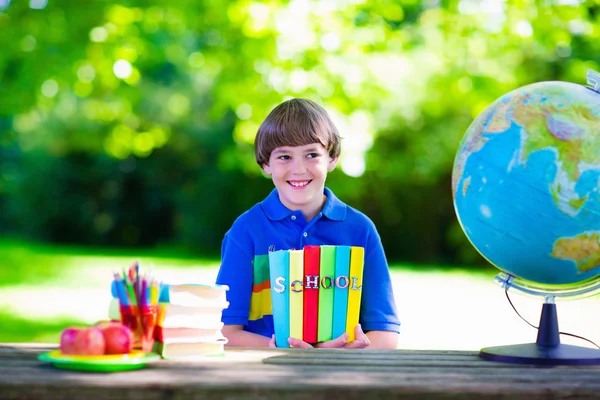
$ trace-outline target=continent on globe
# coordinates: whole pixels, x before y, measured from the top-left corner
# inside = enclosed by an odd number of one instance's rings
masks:
[[[556,258],[570,260],[576,263],[578,271],[581,273],[589,271],[600,266],[600,233],[595,233],[591,234],[583,233],[571,238],[561,238],[556,241],[553,247],[552,256]]]
[[[501,134],[509,130],[513,124],[520,128],[522,145],[514,161],[524,165],[534,151],[551,150],[557,154],[556,164],[557,172],[554,180],[549,182],[549,188],[559,209],[569,215],[578,213],[588,197],[579,195],[575,188],[575,184],[583,172],[600,164],[600,144],[595,134],[600,128],[597,112],[593,99],[597,94],[583,87],[561,82],[548,82],[543,86],[534,84],[514,91],[498,100],[478,117],[465,136],[461,156],[455,164],[455,175],[452,183],[454,196],[456,195],[459,181],[468,158],[474,153],[480,151],[493,135]]]

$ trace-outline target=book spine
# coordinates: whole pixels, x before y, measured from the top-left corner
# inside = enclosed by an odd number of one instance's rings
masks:
[[[333,328],[332,337],[337,338],[346,332],[348,297],[348,292],[350,284],[350,246],[336,246],[335,269],[335,275],[336,277],[334,293],[333,316]]]
[[[288,339],[290,335],[289,308],[289,289],[288,285],[289,277],[289,251],[286,250],[270,251],[269,254],[270,288],[275,335],[276,347],[290,347],[288,343]]]
[[[350,342],[355,340],[355,328],[359,322],[359,317],[362,289],[364,258],[364,248],[360,247],[352,246],[350,250],[350,280],[348,290],[348,305],[346,330],[349,336],[348,341]]]
[[[320,263],[319,286],[318,328],[317,342],[323,342],[328,341],[333,339],[332,333],[333,331],[333,312],[335,280],[335,270],[336,250],[335,246],[322,245],[320,249]]]
[[[303,335],[303,293],[304,259],[304,254],[303,250],[290,250],[290,266],[289,275],[290,289],[289,296],[290,300],[289,304],[290,324],[290,337],[298,339],[302,339]]]
[[[157,325],[154,330],[154,339],[164,343],[173,340],[177,340],[189,342],[208,341],[212,341],[218,338],[222,337],[221,327],[218,328],[214,327],[203,329],[205,328],[165,328]]]
[[[304,246],[304,268],[305,272],[304,287],[304,309],[303,332],[303,340],[308,343],[316,343],[318,334],[318,317],[319,295],[319,282],[318,282],[320,270],[320,246]]]

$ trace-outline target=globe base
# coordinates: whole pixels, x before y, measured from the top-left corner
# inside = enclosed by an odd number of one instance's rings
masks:
[[[549,365],[549,366],[568,365],[600,365],[600,350],[564,344],[560,344],[550,347],[542,346],[536,343],[521,344],[483,348],[480,351],[480,357],[487,360],[500,362],[520,364]]]
[[[596,365],[600,364],[600,349],[595,349],[577,346],[562,344],[560,342],[560,333],[558,327],[558,322],[556,304],[552,303],[544,303],[542,307],[537,339],[535,343],[531,343],[491,347],[484,348],[480,350],[480,357],[487,360],[501,362],[521,364],[550,365],[554,366],[561,365]]]

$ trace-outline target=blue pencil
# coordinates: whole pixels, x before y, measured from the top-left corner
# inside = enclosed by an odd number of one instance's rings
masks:
[[[115,278],[115,288],[117,293],[116,293],[119,300],[122,305],[129,305],[129,301],[126,289],[125,284],[122,280],[118,274],[114,274]]]

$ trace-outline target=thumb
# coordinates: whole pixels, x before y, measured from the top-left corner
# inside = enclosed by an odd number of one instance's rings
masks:
[[[313,348],[313,346],[308,343],[298,339],[293,338],[289,337],[288,342],[292,347],[297,348]]]

